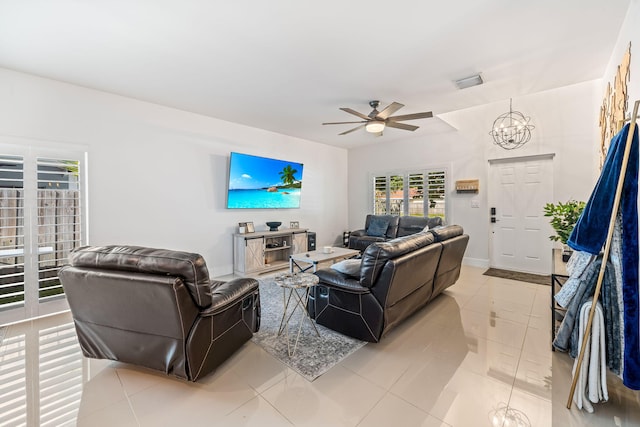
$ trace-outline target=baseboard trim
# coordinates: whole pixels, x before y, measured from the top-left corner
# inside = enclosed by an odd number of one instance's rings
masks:
[[[480,259],[476,258],[464,257],[462,263],[464,265],[475,267],[485,268],[489,268],[489,260],[487,259]]]

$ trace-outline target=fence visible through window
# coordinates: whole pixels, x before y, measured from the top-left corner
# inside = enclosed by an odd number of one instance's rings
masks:
[[[56,273],[67,261],[70,251],[82,243],[82,231],[79,162],[74,160],[61,160],[46,158],[37,158],[30,168],[35,172],[33,177],[25,176],[25,161],[23,157],[17,156],[0,155],[0,311],[25,306],[26,293],[29,288],[25,281],[25,268],[35,268],[33,288],[37,285],[37,302],[44,302],[53,298],[59,298],[63,290]],[[25,195],[31,194],[32,202],[26,204],[35,208],[25,208]],[[29,254],[24,251],[28,248],[37,261],[30,262]],[[32,243],[25,247],[25,240]]]
[[[79,183],[79,170],[77,161],[61,160],[38,158],[37,164],[38,176],[37,182],[38,188],[38,212],[37,216],[38,226],[38,264],[39,300],[44,300],[62,294],[63,290],[57,276],[58,270],[67,262],[69,253],[76,247],[80,245],[81,239],[81,213]]]
[[[441,169],[412,172],[400,174],[377,175],[373,177],[373,214],[379,214],[441,217],[446,223],[446,171]]]
[[[24,251],[25,226],[24,219],[24,160],[22,156],[0,156],[0,308],[10,308],[22,306],[25,298]]]

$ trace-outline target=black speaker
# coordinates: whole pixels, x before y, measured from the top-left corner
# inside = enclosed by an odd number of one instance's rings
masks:
[[[315,251],[316,249],[316,233],[314,232],[307,232],[308,248],[307,250],[310,251]]]

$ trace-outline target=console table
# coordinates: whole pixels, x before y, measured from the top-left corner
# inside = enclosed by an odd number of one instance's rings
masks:
[[[289,257],[294,254],[307,251],[308,244],[307,229],[285,229],[277,231],[267,231],[242,234],[238,233],[234,234],[234,274],[241,276],[256,275],[288,267],[289,263]]]

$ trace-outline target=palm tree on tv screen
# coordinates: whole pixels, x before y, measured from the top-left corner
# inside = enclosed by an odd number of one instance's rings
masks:
[[[291,165],[287,165],[283,170],[279,172],[280,177],[282,181],[285,185],[293,185],[296,180],[295,175],[298,171],[297,170],[292,168]]]

